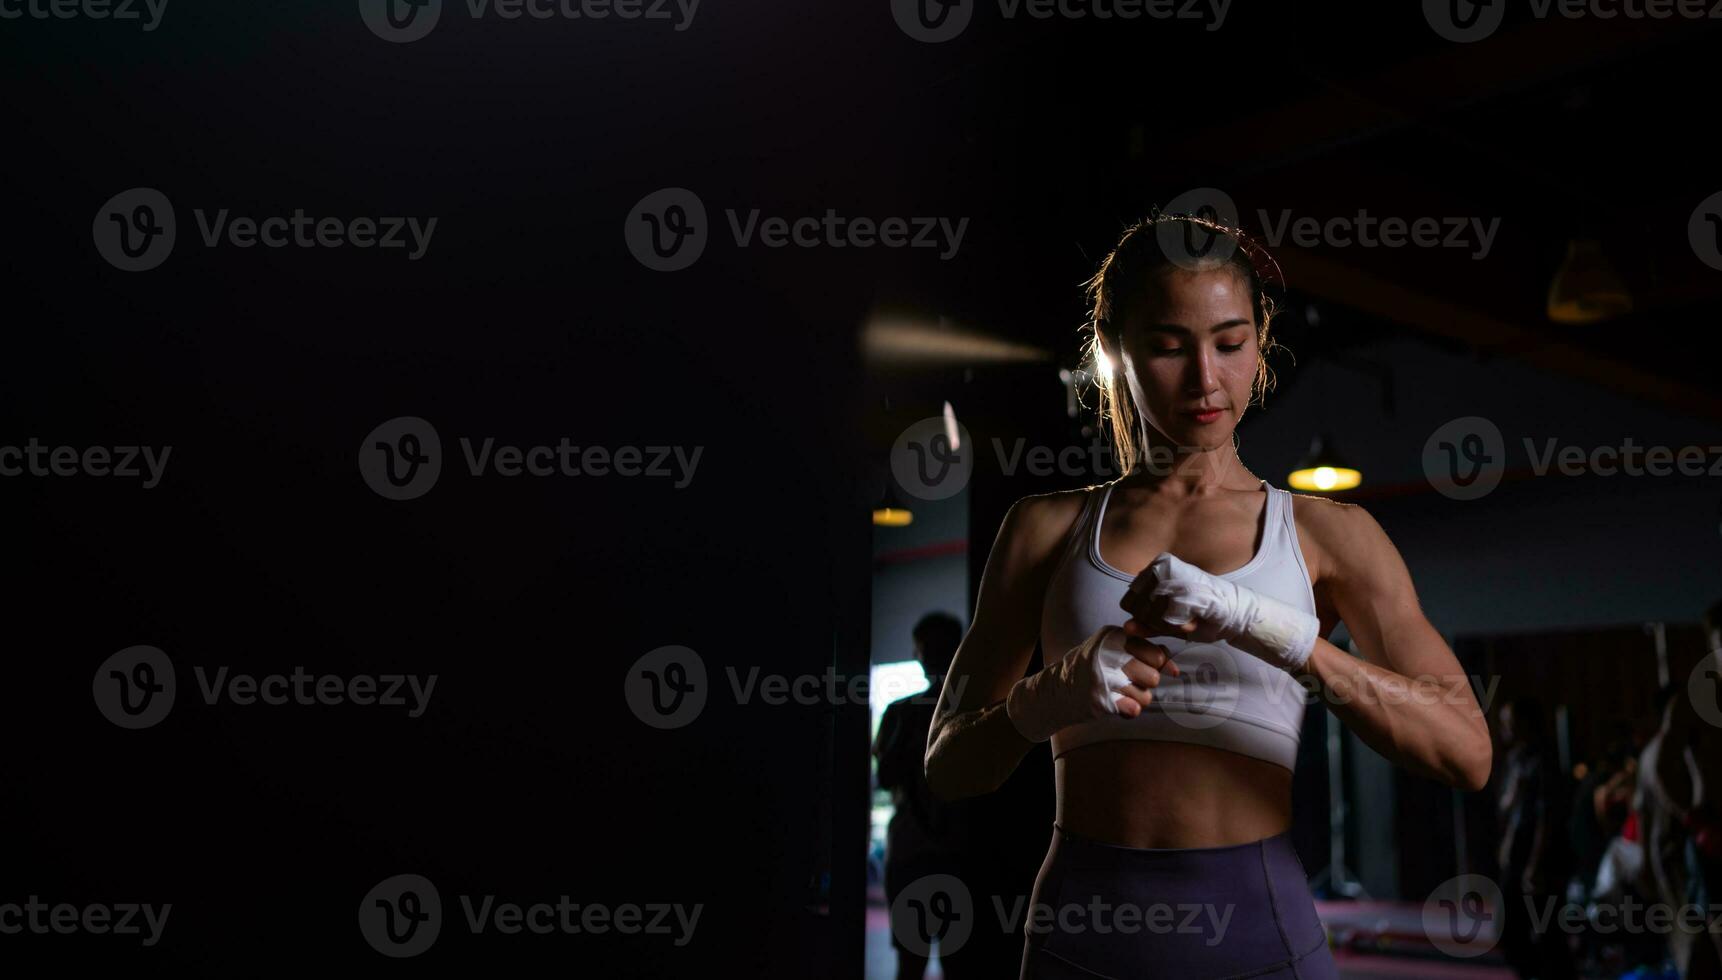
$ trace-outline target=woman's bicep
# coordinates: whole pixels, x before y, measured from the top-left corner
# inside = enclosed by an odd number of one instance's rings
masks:
[[[1457,659],[1422,611],[1408,568],[1399,552],[1368,510],[1353,505],[1333,514],[1328,541],[1324,545],[1324,579],[1335,608],[1365,660],[1407,676],[1446,676],[1460,672]]]

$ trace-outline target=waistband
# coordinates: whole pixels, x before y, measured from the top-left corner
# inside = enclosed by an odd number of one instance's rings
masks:
[[[1055,834],[1061,843],[1072,849],[1088,850],[1113,860],[1132,858],[1146,860],[1176,858],[1222,858],[1228,855],[1246,854],[1251,855],[1263,850],[1295,853],[1291,841],[1289,830],[1261,839],[1236,844],[1183,848],[1139,848],[1093,839],[1071,831],[1054,820],[1053,825]]]

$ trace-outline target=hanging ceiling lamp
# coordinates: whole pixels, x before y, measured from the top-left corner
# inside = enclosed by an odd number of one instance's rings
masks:
[[[872,512],[872,522],[875,526],[890,527],[904,527],[912,523],[913,514],[902,502],[890,480],[887,478],[885,491]]]
[[[1597,241],[1585,239],[1569,240],[1566,257],[1551,281],[1548,297],[1548,316],[1552,322],[1574,325],[1596,323],[1633,311],[1633,299],[1624,282],[1603,254]]]
[[[1287,477],[1288,484],[1295,489],[1316,492],[1333,492],[1351,489],[1360,485],[1362,479],[1360,471],[1353,467],[1332,449],[1332,438],[1319,435],[1312,440],[1309,452]]]

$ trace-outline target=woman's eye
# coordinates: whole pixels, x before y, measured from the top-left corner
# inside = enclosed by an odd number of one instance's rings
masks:
[[[1219,347],[1222,351],[1230,353],[1239,351],[1243,348],[1244,344],[1240,342],[1240,343],[1233,345],[1219,345]]]
[[[1153,351],[1156,355],[1171,355],[1181,353],[1182,347],[1163,347],[1158,348]]]

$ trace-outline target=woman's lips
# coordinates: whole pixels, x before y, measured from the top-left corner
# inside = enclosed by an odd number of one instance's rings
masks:
[[[1223,413],[1223,410],[1218,408],[1205,411],[1196,411],[1183,413],[1188,417],[1200,424],[1208,424],[1218,420]]]

